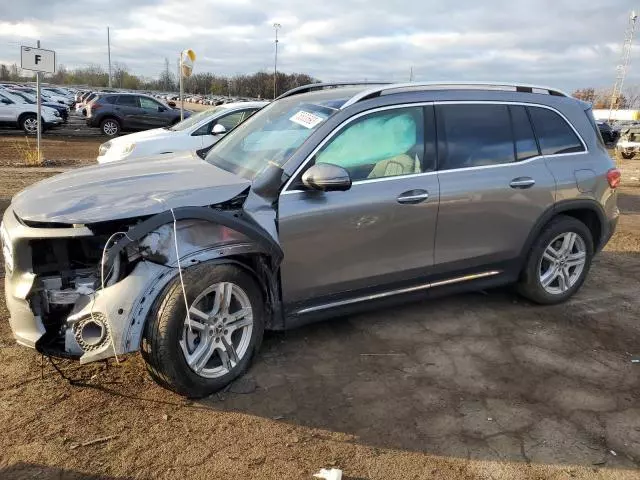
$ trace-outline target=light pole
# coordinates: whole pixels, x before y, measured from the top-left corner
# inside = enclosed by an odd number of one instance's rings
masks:
[[[282,25],[278,23],[274,23],[273,26],[275,30],[275,49],[274,72],[274,93],[273,98],[275,99],[277,96],[277,65],[278,43],[278,29],[280,29]]]

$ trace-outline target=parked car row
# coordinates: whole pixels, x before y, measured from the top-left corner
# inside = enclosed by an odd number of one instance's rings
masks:
[[[36,97],[25,91],[13,85],[9,89],[4,85],[0,85],[0,125],[11,128],[21,129],[28,135],[36,134],[37,130],[37,102]],[[43,131],[63,123],[64,118],[68,118],[68,107],[57,102],[45,101],[44,95],[42,99],[41,118],[41,125]]]
[[[260,101],[262,100],[248,97],[234,97],[218,95],[200,95],[186,94],[184,97],[184,101],[188,103],[216,106],[229,103],[248,102]],[[164,100],[178,102],[179,100],[179,95],[170,93],[160,93],[152,95],[155,97]]]

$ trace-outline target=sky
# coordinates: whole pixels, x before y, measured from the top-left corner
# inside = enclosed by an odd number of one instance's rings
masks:
[[[124,63],[131,72],[157,78],[167,57],[173,69],[180,50],[191,47],[197,55],[194,71],[229,75],[274,69],[274,23],[279,23],[278,71],[307,73],[324,81],[365,80],[407,81],[413,68],[413,80],[497,80],[538,84],[569,90],[584,87],[611,87],[614,81],[629,13],[637,2],[622,0],[260,0],[0,0],[0,63],[19,63],[19,45],[33,45],[40,38],[42,48],[56,50],[57,63],[70,67],[99,64],[107,68],[107,25],[111,30],[111,61]],[[640,48],[635,48],[627,82],[640,85]]]

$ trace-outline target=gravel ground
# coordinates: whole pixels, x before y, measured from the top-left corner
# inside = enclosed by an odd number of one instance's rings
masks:
[[[637,161],[623,164],[625,179],[619,202],[623,214],[616,235],[596,260],[584,288],[568,304],[552,307],[534,307],[505,289],[436,299],[334,320],[279,334],[267,334],[261,353],[249,373],[226,392],[198,401],[186,401],[151,382],[138,355],[127,356],[122,362],[81,366],[74,362],[56,361],[66,380],[33,350],[16,346],[8,328],[6,306],[0,301],[0,478],[115,479],[235,478],[250,479],[309,479],[320,467],[342,467],[346,479],[500,479],[640,478],[640,365],[631,362],[640,358],[640,178]],[[4,202],[25,185],[55,173],[46,169],[1,169],[0,186]]]

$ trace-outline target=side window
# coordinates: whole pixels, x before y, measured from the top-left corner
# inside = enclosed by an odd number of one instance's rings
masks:
[[[137,108],[139,107],[138,98],[137,96],[129,95],[120,95],[116,103],[120,106],[134,107]]]
[[[110,95],[112,96],[107,96],[103,97],[103,102],[110,104],[115,104],[118,97],[116,96]]]
[[[335,164],[344,168],[349,172],[353,181],[422,173],[425,150],[423,107],[411,107],[372,113],[362,117],[347,126],[316,154],[315,162]]]
[[[141,108],[150,111],[154,112],[158,112],[161,105],[157,102],[148,98],[144,97],[139,97],[139,100]]]
[[[209,135],[211,132],[212,126],[214,122],[208,122],[200,127],[195,131],[192,134],[192,136],[198,136]]]
[[[524,160],[540,155],[529,117],[524,106],[509,106],[512,121],[514,138],[516,147],[516,157],[518,161]]]
[[[536,107],[528,107],[535,131],[543,155],[548,155],[581,152],[586,150],[573,130],[562,117],[555,112],[546,108]]]
[[[241,122],[244,117],[244,111],[238,111],[219,118],[215,123],[219,124],[225,127],[228,132]]]
[[[465,104],[437,105],[436,114],[438,121],[438,138],[441,152],[439,170],[444,170],[510,163],[515,161],[514,146],[509,111],[507,105]]]

